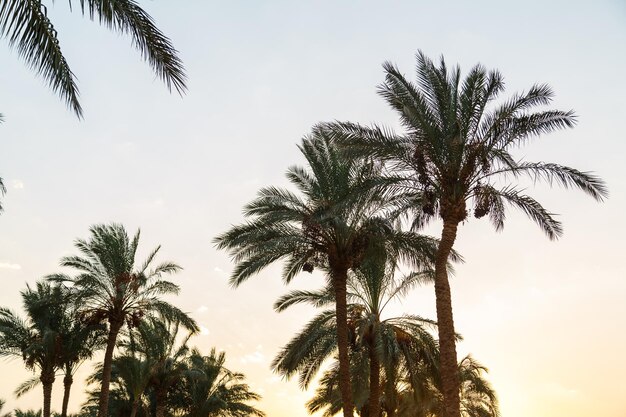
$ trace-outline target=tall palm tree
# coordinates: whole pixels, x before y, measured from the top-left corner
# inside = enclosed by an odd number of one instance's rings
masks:
[[[55,28],[47,15],[47,6],[40,0],[3,0],[0,6],[0,37],[6,37],[9,43],[27,63],[33,69],[43,78],[55,93],[59,94],[80,119],[83,113],[79,100],[79,94],[75,76],[62,52]],[[185,82],[186,77],[183,65],[169,38],[158,29],[150,15],[140,7],[136,0],[69,0],[70,9],[77,3],[82,14],[114,31],[131,36],[133,45],[152,68],[158,77],[162,79],[169,89],[175,88],[180,94],[186,90]]]
[[[404,365],[408,370],[420,365],[432,368],[437,352],[436,342],[427,329],[436,323],[417,316],[408,315],[384,318],[384,310],[392,300],[405,294],[416,285],[431,278],[429,272],[411,273],[398,279],[395,262],[365,262],[350,278],[348,286],[348,311],[351,344],[352,381],[363,381],[352,385],[356,407],[362,416],[377,417],[381,414],[381,375],[393,384],[399,367]],[[336,356],[335,317],[333,310],[326,310],[318,315],[282,349],[273,362],[274,370],[288,377],[299,372],[301,386],[306,389],[326,360]],[[308,303],[318,307],[327,306],[332,300],[331,293],[328,288],[320,291],[294,291],[279,299],[274,307],[280,312],[297,303]],[[342,407],[338,404],[338,409],[332,408],[332,414],[336,413]]]
[[[408,81],[393,64],[384,63],[385,81],[379,88],[379,93],[398,114],[406,133],[398,134],[387,128],[375,125],[369,127],[349,122],[324,123],[320,129],[358,155],[384,161],[396,176],[390,189],[399,193],[403,209],[412,214],[414,228],[420,227],[435,217],[441,218],[443,226],[435,264],[435,286],[437,317],[441,350],[441,370],[447,417],[460,417],[458,376],[454,325],[447,267],[448,258],[456,239],[458,225],[468,219],[468,209],[473,208],[474,216],[478,218],[488,215],[497,230],[503,229],[506,203],[519,209],[539,225],[551,240],[563,234],[561,224],[539,203],[512,182],[524,176],[534,182],[541,180],[580,189],[601,202],[608,194],[603,181],[592,174],[557,164],[517,160],[510,154],[513,149],[542,134],[575,126],[575,117],[573,111],[535,110],[537,106],[548,105],[554,94],[548,85],[534,85],[526,92],[493,104],[504,87],[503,77],[496,71],[488,71],[481,65],[475,66],[461,82],[460,68],[448,68],[443,59],[437,66],[421,52],[417,53],[417,84]]]
[[[59,287],[53,286],[46,282],[38,282],[33,290],[29,285],[21,294],[24,308],[28,317],[25,321],[16,314],[5,308],[0,308],[0,356],[10,356],[22,358],[28,370],[39,371],[39,379],[43,387],[43,417],[51,417],[51,394],[60,355],[59,330],[63,316],[63,300],[65,296]]]
[[[236,265],[232,273],[231,284],[236,286],[276,261],[286,259],[282,277],[287,284],[301,271],[311,272],[317,267],[325,273],[333,292],[337,324],[336,328],[340,369],[340,385],[344,407],[344,417],[351,417],[353,408],[348,355],[349,332],[347,322],[346,284],[349,271],[358,267],[366,256],[373,256],[387,245],[396,253],[410,261],[417,263],[424,262],[423,253],[406,250],[421,245],[426,247],[433,244],[431,239],[397,231],[379,216],[384,203],[375,189],[379,167],[372,162],[346,157],[318,130],[305,138],[299,148],[308,163],[308,168],[294,167],[288,169],[287,178],[298,190],[299,194],[286,189],[271,187],[260,190],[257,198],[245,207],[244,214],[250,219],[242,225],[235,226],[215,239],[218,248],[229,250]],[[382,242],[375,246],[370,242]]]
[[[203,356],[198,350],[193,349],[189,358],[189,372],[185,373],[184,383],[177,386],[172,395],[174,403],[181,414],[191,417],[247,417],[251,416],[264,417],[264,413],[248,403],[260,399],[259,395],[251,391],[248,385],[244,383],[244,375],[230,371],[224,365],[226,358],[224,352],[217,352],[213,348],[208,356]]]
[[[153,250],[142,264],[138,264],[135,259],[140,237],[138,230],[131,240],[121,224],[91,226],[90,230],[91,236],[89,240],[77,239],[75,245],[82,255],[62,257],[61,265],[77,270],[78,274],[74,277],[62,274],[52,275],[48,279],[58,282],[70,283],[78,304],[80,317],[85,323],[92,324],[107,323],[108,333],[103,366],[99,405],[99,417],[107,417],[110,378],[113,355],[119,333],[124,326],[134,327],[140,324],[145,316],[158,315],[168,320],[180,322],[186,328],[196,331],[198,326],[187,314],[171,304],[161,299],[161,295],[178,294],[179,286],[161,277],[175,273],[181,269],[178,265],[168,262],[151,267],[161,246]]]

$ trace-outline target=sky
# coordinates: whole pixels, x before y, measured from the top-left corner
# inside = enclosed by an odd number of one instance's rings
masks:
[[[280,280],[280,265],[273,266],[234,290],[227,284],[232,265],[226,253],[215,250],[212,238],[243,219],[240,208],[264,185],[285,185],[284,170],[303,161],[295,146],[317,121],[342,120],[398,126],[396,118],[375,91],[383,76],[381,64],[388,59],[413,78],[417,49],[436,59],[440,54],[466,71],[478,62],[504,73],[508,95],[544,81],[556,91],[555,108],[575,109],[580,121],[575,129],[544,136],[517,150],[517,157],[555,162],[598,173],[607,183],[612,196],[601,205],[579,192],[529,184],[529,192],[559,216],[565,227],[565,237],[552,243],[520,213],[510,212],[504,231],[497,234],[486,221],[472,219],[461,226],[456,248],[466,258],[452,279],[453,304],[457,329],[464,337],[458,354],[471,354],[489,368],[489,378],[499,395],[503,417],[626,416],[626,272],[624,253],[626,177],[622,171],[626,145],[622,123],[626,109],[626,4],[622,0],[574,1],[341,1],[140,1],[177,47],[189,73],[188,94],[170,94],[132,47],[131,40],[69,11],[66,2],[47,3],[64,52],[78,79],[85,119],[80,122],[10,48],[5,40],[0,40],[0,111],[6,118],[0,129],[0,174],[8,188],[0,221],[0,305],[20,310],[19,291],[49,273],[60,272],[59,258],[74,253],[73,240],[87,237],[90,224],[120,222],[132,231],[142,228],[142,254],[162,243],[161,260],[174,260],[185,268],[175,279],[182,293],[172,299],[199,322],[203,332],[191,341],[205,352],[213,346],[226,351],[229,368],[245,373],[252,388],[264,396],[258,406],[272,417],[307,415],[304,404],[311,394],[273,374],[269,366],[275,354],[316,312],[303,306],[278,314],[272,310],[273,301],[290,289],[319,287],[324,279],[318,275],[303,274],[287,289]],[[11,393],[29,375],[16,360],[0,362],[0,396],[11,407],[39,408],[39,391],[16,400]],[[433,288],[424,286],[393,306],[391,313],[409,313],[435,318]],[[76,412],[84,396],[80,380],[90,371],[87,366],[80,371],[69,409]],[[60,409],[62,383],[54,390],[53,409]],[[439,223],[424,232],[437,236]]]

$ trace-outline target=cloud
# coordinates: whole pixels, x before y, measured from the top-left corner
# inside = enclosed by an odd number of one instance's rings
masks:
[[[209,308],[207,306],[203,305],[196,309],[196,312],[199,314],[204,314],[208,312],[209,310]]]
[[[22,189],[24,188],[24,184],[21,180],[15,179],[17,180],[12,180],[11,185],[12,183],[12,188],[17,189]]]
[[[19,270],[21,269],[21,265],[13,263],[2,261],[0,261],[0,269],[6,269]]]
[[[242,357],[241,356],[240,362],[245,364],[250,363],[260,363],[265,362],[266,358],[264,354],[260,351],[264,348],[260,345],[258,345],[255,351],[251,353],[247,354]]]
[[[202,336],[206,336],[210,335],[210,332],[208,328],[202,325],[199,326],[200,330],[199,334]]]
[[[225,271],[219,267],[214,267],[214,271],[220,274],[224,274]]]

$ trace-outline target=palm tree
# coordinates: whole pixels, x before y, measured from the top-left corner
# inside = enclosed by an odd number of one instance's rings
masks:
[[[244,213],[250,220],[242,225],[235,226],[215,239],[218,248],[229,250],[236,265],[232,273],[231,284],[236,286],[276,261],[286,259],[283,275],[284,282],[288,283],[301,271],[311,272],[317,267],[325,273],[334,294],[340,375],[340,384],[345,417],[352,416],[353,405],[350,383],[346,290],[348,272],[358,267],[366,256],[373,256],[387,245],[391,246],[388,250],[400,253],[399,257],[415,263],[424,262],[423,253],[406,250],[420,245],[427,247],[432,244],[432,239],[396,231],[387,221],[378,216],[384,204],[375,188],[379,167],[372,162],[346,157],[318,130],[305,138],[299,148],[308,163],[308,169],[297,167],[288,168],[287,178],[298,190],[300,195],[285,189],[270,187],[260,190],[258,197],[244,208]],[[370,242],[380,242],[376,246]]]
[[[193,349],[188,361],[189,372],[185,373],[184,383],[177,386],[172,395],[174,403],[181,414],[191,417],[247,417],[251,416],[264,417],[264,413],[248,403],[252,401],[258,401],[261,397],[250,390],[249,386],[243,382],[245,377],[241,374],[229,371],[224,365],[226,359],[224,351],[219,353],[213,348],[208,356],[203,356],[198,350]]]
[[[67,417],[67,411],[73,382],[75,373],[84,362],[92,358],[95,352],[105,347],[106,339],[106,328],[100,324],[93,324],[85,323],[77,319],[77,315],[73,314],[76,310],[76,306],[72,306],[70,314],[65,317],[70,318],[66,323],[60,336],[61,340],[61,354],[59,360],[59,366],[64,374],[63,382],[64,386],[64,391],[62,405],[61,417]]]
[[[0,356],[8,356],[19,357],[23,359],[28,370],[39,370],[39,379],[43,387],[43,417],[50,417],[51,394],[60,353],[59,334],[58,330],[61,326],[64,295],[59,287],[54,287],[46,282],[38,282],[34,290],[29,286],[22,292],[23,306],[28,318],[24,321],[16,314],[5,308],[0,308]]]
[[[461,384],[460,394],[461,416],[466,417],[499,417],[500,413],[497,398],[495,392],[483,375],[488,370],[470,356],[466,356],[458,364],[459,377]],[[443,399],[440,389],[440,377],[438,373],[431,373],[426,377],[415,378],[411,381],[405,381],[404,385],[396,387],[398,398],[397,417],[437,417],[445,415]]]
[[[392,300],[405,294],[417,284],[431,279],[429,271],[408,274],[400,278],[395,276],[397,266],[393,263],[365,262],[349,279],[348,301],[352,373],[353,389],[356,406],[362,416],[378,417],[381,412],[381,369],[386,381],[394,382],[400,365],[410,370],[420,365],[432,368],[437,352],[437,344],[427,329],[436,324],[417,316],[406,315],[399,317],[383,318],[384,310]],[[326,310],[317,316],[295,337],[281,351],[275,359],[273,365],[274,370],[288,377],[299,372],[301,386],[306,389],[325,361],[336,355],[335,316],[333,310]],[[326,288],[321,291],[294,291],[278,300],[274,307],[280,312],[297,303],[308,303],[321,308],[332,302],[330,289]],[[332,414],[338,412],[341,407],[339,403],[328,411]],[[312,413],[328,403],[312,405]]]
[[[137,265],[135,258],[140,236],[139,230],[131,240],[121,224],[91,226],[90,230],[91,236],[89,240],[76,239],[75,245],[82,255],[63,257],[60,265],[78,270],[78,275],[74,277],[61,274],[49,276],[50,281],[70,283],[78,304],[80,317],[86,324],[96,324],[105,323],[109,326],[103,366],[99,405],[99,417],[107,417],[109,390],[113,353],[120,330],[125,326],[132,328],[140,324],[145,316],[158,315],[168,320],[179,322],[188,329],[196,331],[198,326],[189,316],[176,307],[159,297],[168,294],[178,294],[179,286],[161,277],[178,272],[181,268],[173,263],[167,262],[150,268],[161,246],[153,250],[142,264]]]
[[[437,66],[421,52],[417,53],[417,84],[408,81],[393,64],[385,63],[386,80],[379,88],[379,93],[398,114],[406,133],[398,135],[390,129],[376,125],[369,127],[347,122],[326,123],[319,128],[346,148],[363,157],[376,159],[385,163],[395,176],[388,190],[397,192],[401,208],[412,215],[414,228],[418,228],[437,216],[443,220],[443,226],[435,263],[435,286],[437,317],[441,350],[441,370],[447,417],[458,417],[460,413],[455,335],[447,263],[456,238],[458,225],[468,219],[468,208],[473,207],[474,216],[478,218],[488,215],[497,231],[503,228],[505,217],[505,203],[520,209],[541,227],[551,240],[563,234],[561,224],[544,207],[511,182],[524,176],[535,182],[540,180],[580,189],[601,202],[608,194],[603,181],[591,174],[553,163],[518,161],[509,153],[516,147],[542,134],[575,126],[575,117],[573,111],[533,110],[538,106],[549,104],[554,96],[548,85],[534,85],[525,93],[513,95],[510,99],[491,105],[504,88],[503,77],[496,71],[488,71],[481,65],[474,66],[462,82],[459,68],[448,69],[443,59]]]
[[[55,93],[59,94],[78,117],[82,117],[82,110],[75,76],[62,52],[56,30],[47,15],[47,6],[40,0],[4,0],[0,6],[0,36],[7,38],[10,46],[16,49],[18,53],[47,83]],[[131,35],[133,45],[152,68],[158,77],[162,79],[171,91],[172,87],[180,93],[184,92],[186,76],[181,60],[171,42],[155,25],[149,14],[141,8],[136,0],[78,0],[82,14],[117,32]],[[69,5],[71,10],[74,2],[70,0]]]
[[[153,391],[155,403],[155,417],[166,417],[167,395],[183,378],[187,370],[187,360],[190,350],[187,344],[193,333],[189,333],[181,342],[177,343],[179,323],[168,323],[158,320],[151,320],[140,325],[136,330],[137,338],[130,343],[132,349],[138,352],[150,366],[149,378],[147,386]]]
[[[94,353],[104,347],[106,340],[106,334],[104,326],[84,323],[77,319],[77,308],[71,297],[71,292],[66,288],[61,286],[56,289],[61,292],[56,300],[59,314],[63,314],[58,322],[60,326],[56,329],[58,350],[56,367],[63,372],[63,380],[64,390],[61,417],[67,417],[67,411],[74,375],[80,366],[87,360],[91,359]],[[16,391],[16,395],[19,397],[32,390],[41,382],[39,378],[34,377],[21,384]]]
[[[381,417],[445,417],[443,397],[440,384],[441,380],[438,368],[417,362],[418,366],[407,369],[403,363],[398,364],[394,378],[383,380]],[[461,384],[460,397],[462,417],[499,417],[500,413],[496,394],[484,375],[487,369],[468,355],[458,365]],[[337,365],[330,367],[323,376],[313,398],[306,404],[310,413],[323,412],[323,417],[330,417],[338,413],[341,407],[340,397],[337,388]],[[353,356],[353,378],[357,381],[366,381],[367,377],[364,372],[367,368],[367,356],[358,354]],[[362,392],[355,395],[367,398],[367,385],[363,382],[359,384]],[[364,408],[360,416],[375,416]]]
[[[109,412],[110,416],[126,415],[132,417],[136,417],[139,411],[146,409],[143,399],[145,393],[149,386],[153,365],[153,363],[138,355],[137,352],[131,350],[114,358],[112,366]],[[88,392],[89,398],[83,409],[84,414],[91,415],[96,415],[101,391],[95,390]],[[99,364],[87,381],[90,384],[97,383],[101,385],[102,377],[102,364]]]

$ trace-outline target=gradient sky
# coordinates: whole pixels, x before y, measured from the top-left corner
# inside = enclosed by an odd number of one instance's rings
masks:
[[[0,306],[20,307],[19,290],[46,274],[59,271],[58,258],[73,251],[72,242],[95,223],[118,221],[131,230],[141,227],[144,253],[161,242],[163,260],[174,260],[186,268],[176,279],[183,291],[174,301],[195,316],[204,330],[193,342],[206,352],[212,345],[227,352],[229,368],[244,372],[253,388],[264,396],[259,406],[272,417],[306,415],[303,405],[310,395],[299,390],[297,381],[282,381],[268,369],[274,354],[314,313],[303,306],[278,315],[271,309],[274,300],[285,292],[277,265],[233,291],[226,283],[231,266],[227,254],[214,250],[212,237],[242,220],[241,209],[262,185],[284,185],[284,170],[301,159],[295,145],[315,122],[336,119],[397,125],[395,117],[374,91],[383,78],[382,61],[391,60],[412,78],[417,48],[467,69],[478,61],[505,74],[508,94],[547,81],[556,91],[555,107],[576,109],[580,124],[573,130],[544,137],[519,150],[517,156],[560,163],[599,173],[608,183],[612,197],[602,205],[579,193],[540,186],[530,192],[565,222],[565,237],[552,243],[530,222],[512,211],[504,231],[497,235],[486,221],[471,220],[461,228],[457,248],[466,258],[452,282],[457,330],[466,337],[459,347],[461,355],[470,352],[490,369],[489,377],[498,392],[504,417],[626,416],[626,269],[624,265],[625,233],[624,117],[626,109],[626,5],[623,0],[573,1],[351,1],[141,1],[179,49],[189,74],[189,92],[183,98],[169,93],[130,46],[130,41],[70,12],[62,0],[49,8],[65,53],[79,81],[86,120],[78,121],[2,40],[0,44],[0,111],[7,121],[0,128],[0,173],[8,188],[0,221]],[[8,407],[40,407],[40,391],[15,400],[11,391],[29,375],[18,361],[0,362],[0,397],[8,400]],[[435,318],[433,288],[418,289],[393,310]],[[86,366],[78,376],[70,411],[76,411],[83,397],[80,379],[89,371]],[[320,276],[304,274],[291,288],[320,286]],[[56,385],[53,408],[60,409],[61,381]]]

